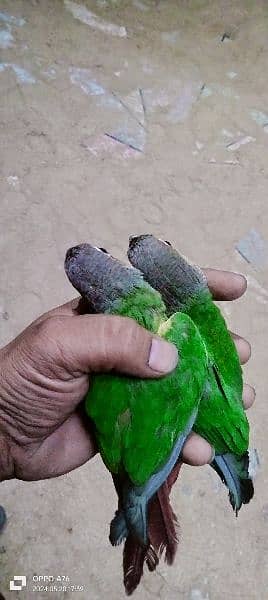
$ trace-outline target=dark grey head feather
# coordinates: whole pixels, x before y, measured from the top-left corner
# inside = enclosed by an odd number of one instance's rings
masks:
[[[114,301],[127,295],[130,290],[141,285],[146,285],[141,274],[137,269],[123,265],[120,261],[114,258],[104,250],[85,243],[69,249],[66,254],[65,263],[65,271],[70,281],[83,297],[87,299],[96,312],[104,312],[109,311]]]
[[[138,236],[131,236],[129,242],[128,257],[132,265],[140,270],[149,284],[161,293],[163,299],[170,313],[174,310],[182,309],[194,299],[197,298],[201,291],[207,289],[207,281],[202,271],[197,267],[190,264],[171,246],[170,242],[166,242],[156,238],[152,235],[146,234]]]

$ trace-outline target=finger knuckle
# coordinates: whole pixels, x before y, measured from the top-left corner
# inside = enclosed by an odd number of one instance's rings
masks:
[[[62,329],[62,318],[58,316],[49,316],[41,322],[34,325],[32,332],[33,337],[33,341],[35,345],[39,350],[43,351],[45,347],[46,351],[48,351],[56,348],[60,339],[60,333]]]
[[[137,352],[137,348],[142,349],[143,329],[132,319],[127,317],[111,316],[107,316],[103,319],[102,328],[102,336],[103,342],[102,346],[103,350],[103,359],[105,360],[106,366],[110,365],[110,368],[113,368],[115,364],[124,364]]]
[[[133,319],[126,317],[119,320],[115,325],[117,332],[117,338],[121,348],[126,355],[130,352],[133,353],[133,349],[136,349],[137,346],[140,346],[143,335],[143,330]]]

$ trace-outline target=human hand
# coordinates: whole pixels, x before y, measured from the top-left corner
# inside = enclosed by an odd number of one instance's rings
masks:
[[[60,475],[80,466],[97,452],[90,422],[81,403],[89,389],[91,373],[114,371],[144,378],[160,377],[174,369],[177,363],[178,355],[176,347],[139,326],[134,320],[117,316],[81,314],[83,301],[78,299],[57,308],[41,316],[0,352],[0,480],[15,477],[26,480],[36,480]]]
[[[114,370],[140,377],[159,377],[175,367],[177,357],[174,347],[161,340],[158,348],[154,342],[151,355],[152,338],[159,339],[129,319],[114,316],[77,314],[79,301],[75,300],[51,311],[40,317],[7,346],[0,351],[0,479],[17,478],[27,480],[36,480],[60,475],[80,466],[92,457],[97,451],[89,420],[84,413],[81,403],[90,386],[90,373]],[[241,296],[245,291],[246,283],[242,276],[211,270],[205,270],[209,285],[215,299],[232,300]],[[205,464],[211,460],[212,452],[210,445],[196,434],[191,434],[185,444],[183,452],[183,461],[195,465]],[[234,337],[242,364],[250,358],[250,345],[239,336]],[[246,409],[253,403],[255,394],[251,387],[245,385],[244,402]]]

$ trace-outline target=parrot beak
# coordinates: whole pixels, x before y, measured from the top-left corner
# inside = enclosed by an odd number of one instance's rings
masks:
[[[109,254],[107,250],[106,249],[102,247],[98,247],[98,249],[96,246],[96,250],[97,249],[104,253]]]
[[[169,240],[163,240],[160,238],[159,237],[159,241],[165,244],[166,245],[170,246],[171,248],[172,246],[171,242],[167,241]]]

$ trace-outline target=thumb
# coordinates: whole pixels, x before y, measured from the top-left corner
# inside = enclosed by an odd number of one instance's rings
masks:
[[[172,371],[178,362],[178,353],[175,346],[148,331],[129,318],[109,315],[81,315],[73,317],[54,317],[48,320],[53,322],[50,329],[54,339],[61,350],[61,356],[65,367],[73,373],[108,372],[112,370],[123,373],[145,378],[159,377]]]

